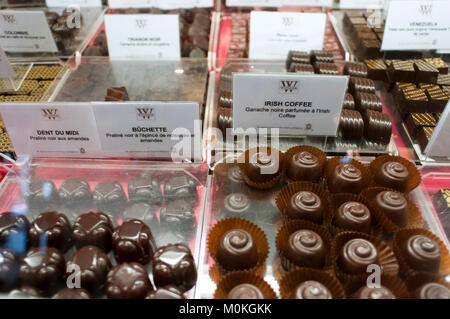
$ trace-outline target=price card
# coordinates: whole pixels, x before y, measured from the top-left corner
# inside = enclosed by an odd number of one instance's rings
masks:
[[[340,8],[343,9],[383,9],[385,5],[385,0],[340,0]]]
[[[324,136],[336,136],[344,98],[347,87],[348,77],[342,76],[279,74],[266,74],[238,73],[233,75],[233,128],[246,130],[250,128],[280,128],[280,134],[303,136],[307,135]]]
[[[0,13],[0,44],[6,52],[58,52],[57,47],[44,14],[42,11],[30,11],[8,10],[2,10]]]
[[[333,3],[333,0],[283,0],[283,5],[300,6],[316,6],[331,7]]]
[[[390,1],[381,50],[429,50],[446,49],[450,48],[450,21],[449,17],[450,11],[450,1],[446,0],[406,0],[400,1]]]
[[[153,4],[154,0],[109,0],[108,3],[109,3],[109,7],[113,9],[124,8],[149,8],[153,7]]]
[[[226,0],[226,6],[232,7],[233,6],[251,7],[255,6],[266,7],[278,7],[282,5],[283,4],[283,0]]]
[[[250,40],[249,59],[286,59],[287,55],[290,50],[310,51],[311,50],[321,50],[323,47],[326,19],[326,15],[322,13],[306,13],[284,12],[274,12],[252,11],[250,18]],[[270,28],[266,27],[270,25]]]
[[[138,14],[122,15],[109,14],[104,17],[109,53],[109,57],[144,57],[162,59],[180,59],[179,15]]]
[[[433,157],[450,157],[450,138],[449,140],[450,132],[450,115],[449,117],[450,109],[450,101],[446,107],[435,129],[431,138],[424,151],[425,155]]]
[[[167,10],[181,8],[207,7],[213,7],[214,5],[214,1],[212,0],[154,0],[154,6],[163,9]]]
[[[15,150],[18,155],[29,155],[37,157],[95,157],[101,155],[101,150],[97,132],[96,124],[90,103],[63,103],[59,104],[51,103],[2,103],[0,106],[0,112]]]
[[[13,70],[5,53],[1,47],[0,48],[0,78],[15,78],[15,74]]]
[[[165,156],[170,156],[174,148],[181,146],[191,149],[191,154],[197,154],[201,157],[200,148],[194,152],[193,147],[201,148],[201,127],[199,119],[199,104],[192,102],[135,102],[113,103],[101,103],[93,103],[94,111],[103,151],[112,156],[143,157],[153,157],[158,153]],[[186,154],[190,150],[184,150]]]
[[[67,7],[71,6],[90,7],[101,7],[102,5],[101,1],[99,0],[46,0],[46,3],[47,7]]]

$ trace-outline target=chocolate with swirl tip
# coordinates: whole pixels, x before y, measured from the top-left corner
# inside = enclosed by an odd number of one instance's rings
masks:
[[[390,220],[395,224],[400,227],[406,227],[408,220],[408,210],[407,203],[406,199],[402,193],[394,191],[380,191],[376,196],[374,200],[374,205]]]
[[[402,163],[394,161],[385,162],[375,174],[374,178],[375,182],[381,186],[385,187],[389,187],[397,190],[403,192],[406,190],[409,175],[408,170]]]
[[[343,109],[341,115],[339,125],[339,131],[344,139],[359,140],[363,137],[364,133],[364,121],[362,116],[359,111],[355,110]]]
[[[236,286],[228,293],[227,298],[228,299],[265,299],[263,294],[261,290],[256,286],[252,284],[247,283],[243,283]]]
[[[245,187],[246,184],[241,171],[238,165],[232,165],[228,168],[224,182],[224,185],[222,185],[222,190],[227,193],[234,193],[242,191]]]
[[[370,211],[367,206],[362,203],[354,201],[349,201],[340,205],[334,218],[333,222],[335,226],[348,230],[352,230],[365,233],[370,233],[372,220]]]
[[[328,288],[324,285],[317,281],[309,280],[301,283],[294,290],[291,295],[291,299],[332,299],[332,294]]]
[[[294,194],[291,198],[286,208],[286,212],[289,217],[293,219],[303,219],[318,223],[321,223],[323,219],[324,209],[323,203],[318,195],[312,192],[308,191],[301,191]]]
[[[135,176],[128,184],[128,194],[130,202],[145,202],[149,204],[158,205],[162,204],[162,197],[161,186],[157,178],[145,173]]]
[[[241,193],[234,193],[227,195],[224,199],[222,207],[220,213],[221,218],[232,217],[239,217],[244,218],[250,220],[255,216],[255,212],[252,208],[251,201],[245,194]]]
[[[441,250],[437,242],[433,239],[427,236],[421,235],[414,235],[410,237],[403,243],[401,248],[402,254],[405,259],[410,267],[416,270],[420,271],[424,271],[436,273],[439,272],[440,263],[441,257]]]
[[[364,286],[358,289],[351,297],[353,299],[396,299],[396,298],[392,291],[386,287],[381,285],[379,286],[381,287],[373,287],[373,288],[366,286]]]
[[[320,179],[322,174],[322,170],[321,166],[317,157],[309,152],[304,151],[294,154],[287,162],[286,175],[290,180],[295,181],[305,181],[318,182]]]
[[[217,261],[225,270],[243,270],[252,268],[256,266],[259,258],[257,248],[252,235],[248,232],[242,229],[231,229],[222,235],[220,239],[217,255]]]
[[[0,214],[0,247],[5,248],[12,250],[15,254],[22,254],[26,252],[28,239],[28,235],[30,224],[28,220],[25,215],[19,214],[12,212],[5,212]]]
[[[279,156],[278,152],[273,152],[270,154],[264,151],[260,151],[254,152],[251,155],[250,153],[249,162],[247,166],[247,171],[249,179],[257,183],[262,183],[270,181],[278,175],[281,168]]]
[[[362,172],[356,166],[351,163],[342,163],[337,165],[331,175],[328,177],[327,182],[329,190],[333,193],[359,193],[362,189],[363,183],[363,179]]]
[[[378,255],[376,247],[369,241],[361,238],[356,238],[350,240],[344,244],[339,254],[338,261],[339,265],[344,272],[351,274],[355,274],[366,273],[367,269],[369,265],[378,263]]]
[[[416,299],[450,299],[450,289],[443,285],[438,283],[432,282],[423,285],[414,290],[412,294],[412,297]]]
[[[325,257],[327,253],[322,239],[320,235],[313,231],[305,229],[294,232],[290,236],[285,251],[286,257],[292,262],[298,266],[303,267],[309,267],[319,269],[323,267],[325,263]]]
[[[134,262],[130,263],[123,263],[116,266],[108,273],[106,280],[105,288],[107,297],[113,299],[144,299],[146,295],[152,288],[147,271],[144,266],[139,263]]]
[[[71,235],[72,233],[72,229],[69,221],[65,215],[54,212],[46,212],[41,214],[32,222],[29,233],[31,246],[36,247],[53,247],[65,252],[71,247],[72,243]]]

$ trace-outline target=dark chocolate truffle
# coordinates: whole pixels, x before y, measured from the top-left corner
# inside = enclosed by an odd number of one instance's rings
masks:
[[[192,178],[186,175],[177,175],[170,178],[165,182],[164,189],[164,194],[166,202],[176,200],[185,200],[193,206],[197,204],[198,198],[196,183]]]
[[[137,219],[143,221],[151,229],[152,233],[156,233],[159,228],[159,223],[156,214],[159,207],[154,205],[150,205],[141,201],[140,203],[135,203],[128,207],[123,213],[122,217],[123,221],[127,221],[133,219]]]
[[[127,200],[126,196],[122,187],[118,182],[112,182],[106,181],[98,184],[95,188],[93,194],[93,199],[98,211],[102,211],[112,215],[111,218],[115,219],[115,215],[124,209],[126,204]]]
[[[418,299],[450,299],[450,289],[443,285],[438,283],[430,282],[432,283],[427,283],[423,285],[416,289],[413,293],[413,298]]]
[[[377,288],[371,288],[367,286],[364,286],[359,289],[352,295],[352,299],[396,299],[396,298],[392,292],[392,291],[387,288],[383,286],[381,286]]]
[[[27,248],[28,234],[30,225],[28,220],[24,215],[11,212],[5,212],[0,215],[0,247],[6,248],[11,250],[17,254],[21,254],[25,253]]]
[[[257,265],[258,261],[258,252],[252,236],[246,231],[242,229],[233,229],[228,231],[221,237],[217,253],[217,261],[225,270],[242,270],[251,268]]]
[[[265,299],[263,294],[260,289],[256,286],[248,283],[244,283],[236,286],[228,293],[227,298],[228,299]]]
[[[54,212],[46,212],[39,215],[32,223],[29,231],[31,244],[34,247],[53,247],[65,252],[69,249],[72,243],[71,237],[72,229],[69,221],[65,215]]]
[[[183,295],[183,291],[179,288],[174,286],[166,286],[164,287],[160,287],[156,289],[158,290],[152,291],[151,291],[146,295],[145,299],[185,299]]]
[[[322,174],[320,164],[316,156],[306,151],[305,151],[294,154],[287,163],[286,174],[289,179],[293,181],[303,181],[318,182]]]
[[[310,280],[311,281],[306,281],[299,284],[292,294],[291,299],[332,299],[332,295],[329,289],[321,283],[316,281]]]
[[[53,182],[43,179],[33,179],[28,185],[27,183],[23,195],[26,202],[29,207],[34,209],[43,210],[55,208],[59,203],[59,199],[57,190]]]
[[[133,263],[123,263],[114,267],[107,275],[106,284],[106,293],[108,298],[117,299],[143,299],[151,288],[151,284],[146,269],[139,263],[131,262]]]
[[[403,255],[407,262],[409,266],[416,270],[422,271],[435,272],[439,271],[441,255],[441,251],[439,246],[437,242],[433,239],[423,235],[414,235],[409,238],[403,245]]]
[[[305,229],[303,230],[299,230],[291,234],[288,240],[285,251],[286,257],[292,262],[298,266],[316,268],[320,268],[324,267],[326,251],[322,238],[316,232]]]
[[[89,184],[85,180],[76,178],[66,180],[61,186],[59,190],[59,196],[63,205],[68,208],[73,209],[82,210],[83,208],[90,207],[92,199],[92,195]]]
[[[84,246],[92,245],[96,246],[106,252],[110,251],[112,247],[111,241],[113,230],[113,226],[110,219],[106,214],[98,212],[91,212],[80,215],[74,223],[72,237],[74,241],[75,245],[78,249]]]
[[[19,276],[19,260],[15,254],[11,250],[5,249],[0,249],[0,291],[6,291],[11,289],[18,282]]]
[[[91,297],[89,293],[89,292],[84,289],[80,288],[66,288],[62,289],[52,296],[52,299],[90,299]]]
[[[220,214],[221,218],[232,217],[238,217],[245,218],[250,220],[254,217],[254,213],[251,208],[251,202],[249,198],[245,194],[239,193],[234,193],[226,196],[223,203]]]
[[[375,199],[374,203],[380,210],[383,213],[395,224],[400,227],[406,227],[408,219],[407,210],[407,202],[403,194],[398,192],[390,191],[383,191],[378,193]]]
[[[173,285],[178,287],[184,291],[191,289],[195,285],[197,277],[196,265],[190,250],[185,244],[172,244],[160,248],[154,253],[152,268],[153,266],[153,279],[156,286],[161,287],[169,285]]]
[[[8,295],[9,298],[23,299],[32,298],[37,298],[41,296],[40,292],[36,289],[34,287],[28,286],[24,286],[17,289],[12,290]]]
[[[194,210],[192,208],[191,204],[183,200],[175,200],[168,203],[167,206],[163,207],[160,212],[160,222],[163,229],[179,234],[182,238],[189,239],[193,234],[195,229],[196,221]]]
[[[376,248],[372,243],[367,240],[358,238],[347,241],[340,251],[339,259],[339,263],[342,270],[348,273],[353,274],[365,273],[369,265],[378,263],[378,254]]]
[[[406,189],[409,173],[408,175],[408,170],[402,163],[390,161],[383,164],[380,168],[375,174],[374,178],[376,183],[383,187],[387,187],[395,189],[399,191],[405,191]]]
[[[294,194],[291,198],[286,208],[286,212],[289,217],[295,219],[303,219],[311,221],[318,223],[321,223],[323,218],[323,212],[324,208],[321,200],[319,196],[313,192],[307,191],[301,191]]]
[[[112,267],[111,263],[107,255],[100,249],[94,246],[84,246],[73,255],[67,262],[66,274],[69,276],[74,273],[74,267],[79,267],[80,272],[79,274],[81,283],[81,287],[91,292],[95,292],[99,290],[103,287],[107,274]]]
[[[277,176],[281,168],[278,156],[278,153],[274,152],[270,155],[265,152],[254,152],[254,154],[251,154],[247,168],[247,171],[249,179],[257,183],[262,183],[267,182],[271,180]]]
[[[158,180],[154,177],[150,175],[146,174],[140,174],[132,179],[128,184],[128,192],[129,200],[135,202],[145,202],[150,204],[159,205],[162,203],[162,197],[161,186]]]
[[[62,282],[65,272],[65,260],[63,255],[55,248],[43,248],[45,249],[35,248],[31,249],[23,260],[23,262],[20,268],[20,276],[23,284],[29,285],[46,292],[50,292]]]
[[[370,211],[367,206],[359,202],[351,201],[344,203],[340,205],[336,213],[334,220],[334,225],[338,227],[356,231],[360,232],[369,233],[371,229],[371,216]]]
[[[151,261],[155,248],[155,243],[154,238],[149,228],[141,221],[135,219],[124,222],[121,226],[116,228],[112,236],[113,249],[116,260],[120,263],[127,262],[138,262],[144,265]]]
[[[346,164],[340,164],[336,166],[331,176],[327,179],[329,189],[333,193],[359,193],[362,189],[362,173],[357,167],[350,163]]]

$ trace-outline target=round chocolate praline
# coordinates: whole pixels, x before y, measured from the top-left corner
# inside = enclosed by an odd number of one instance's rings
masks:
[[[113,226],[111,220],[106,214],[99,212],[89,212],[79,216],[75,222],[73,228],[72,236],[75,245],[78,249],[84,246],[92,245],[101,249],[105,252],[109,252],[112,247],[112,240]]]
[[[46,212],[39,215],[33,222],[29,232],[31,245],[34,247],[53,247],[58,249],[64,253],[71,247],[72,243],[71,237],[72,229],[68,218],[63,214],[52,212]]]
[[[6,249],[0,249],[0,291],[7,291],[14,287],[17,282],[19,278],[19,260],[17,256],[10,250]]]
[[[369,233],[371,229],[371,215],[369,210],[366,205],[359,202],[351,201],[341,204],[338,209],[337,213],[334,219],[334,225],[341,228],[352,230],[360,232]]]
[[[133,262],[131,263],[123,263],[116,266],[108,273],[105,286],[107,297],[113,299],[143,299],[152,288],[147,271],[140,263]]]
[[[245,218],[251,220],[255,213],[251,209],[251,202],[249,198],[245,194],[239,193],[234,193],[226,196],[224,200],[220,215],[224,218],[227,217],[240,217]]]
[[[316,281],[310,280],[311,281],[306,281],[299,284],[296,288],[292,294],[291,299],[332,299],[332,295],[329,289],[321,283]]]
[[[303,219],[318,223],[322,223],[324,207],[321,200],[319,196],[313,192],[307,191],[301,191],[294,194],[291,198],[286,208],[286,212],[289,217],[293,219]]]
[[[320,164],[316,156],[306,151],[302,151],[304,152],[299,152],[293,155],[287,163],[286,174],[289,179],[293,181],[303,181],[318,182],[320,179],[322,174]]]
[[[323,267],[325,263],[326,250],[322,238],[314,231],[303,229],[304,230],[299,230],[291,234],[288,240],[285,251],[286,257],[292,262],[298,266],[315,268],[319,269]]]
[[[169,285],[168,286],[160,287],[155,290],[151,291],[146,295],[145,299],[185,299],[183,293],[183,291],[178,287],[177,287]]]
[[[82,179],[74,178],[73,179],[69,179],[63,182],[63,184],[61,185],[58,193],[62,203],[65,207],[73,209],[81,210],[90,206],[92,201],[92,194],[88,182]]]
[[[21,254],[25,253],[27,248],[28,234],[30,226],[28,219],[24,215],[11,212],[5,212],[0,215],[0,247],[10,249],[16,253]]]
[[[228,299],[265,299],[263,294],[260,289],[256,286],[248,283],[244,283],[236,286],[228,293],[227,298]]]
[[[217,260],[221,266],[227,270],[242,270],[251,268],[257,265],[258,261],[258,252],[255,244],[253,238],[250,233],[242,229],[233,229],[226,232],[220,239],[217,255]]]
[[[374,203],[379,208],[381,212],[385,214],[387,218],[395,224],[400,227],[406,227],[408,220],[408,215],[407,213],[408,209],[407,205],[407,201],[404,195],[398,192],[392,191],[382,191],[376,195]]]
[[[422,271],[433,272],[437,272],[439,271],[441,256],[441,250],[437,242],[433,239],[423,235],[413,235],[404,242],[402,249],[403,249],[402,253],[407,262],[409,266],[416,270]]]
[[[247,167],[247,171],[249,179],[257,183],[262,183],[270,181],[278,175],[280,168],[280,164],[279,160],[276,155],[279,155],[273,153],[269,155],[268,153],[264,152],[256,152],[249,157],[249,162]]]
[[[427,283],[423,285],[416,289],[413,293],[413,298],[418,299],[450,299],[450,289],[443,285],[438,283],[432,282],[431,283]]]
[[[329,177],[327,181],[329,189],[333,193],[359,193],[361,190],[363,185],[362,174],[360,170],[355,166],[349,163],[350,164],[340,164],[336,166],[333,172]]]
[[[89,293],[89,292],[84,289],[80,288],[66,288],[59,291],[51,297],[53,298],[51,299],[90,299],[91,297]]]
[[[380,168],[375,174],[374,178],[376,183],[380,185],[380,186],[392,188],[402,192],[406,190],[409,175],[408,170],[404,165],[398,162],[391,161],[383,164]]]
[[[342,248],[340,252],[339,259],[339,264],[342,269],[346,272],[350,274],[354,274],[365,273],[367,270],[367,266],[378,263],[378,254],[376,248],[370,241],[361,238],[357,238],[348,241]]]
[[[359,289],[352,295],[352,299],[396,299],[395,295],[392,293],[393,292],[384,286],[381,286],[377,288],[371,288],[367,286],[364,286]]]

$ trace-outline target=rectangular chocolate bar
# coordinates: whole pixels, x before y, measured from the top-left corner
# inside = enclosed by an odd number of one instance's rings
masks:
[[[422,127],[417,135],[416,140],[416,141],[423,153],[428,143],[431,139],[432,135],[434,131],[434,128],[430,127]]]
[[[291,63],[289,70],[289,72],[292,72],[300,74],[315,74],[313,66],[310,64],[295,63]]]
[[[449,67],[447,63],[443,60],[440,58],[425,58],[424,60],[429,63],[433,65],[436,69],[437,68],[440,74],[448,74]]]
[[[437,80],[437,84],[440,85],[450,86],[450,74],[439,74]]]
[[[314,65],[315,72],[318,74],[335,75],[339,75],[340,73],[338,68],[336,64],[335,63],[319,62],[315,62]]]
[[[428,107],[428,111],[436,113],[443,112],[450,98],[445,91],[440,88],[438,85],[432,87],[425,90],[429,100]]]
[[[412,112],[421,113],[426,113],[427,109],[428,99],[425,93],[425,90],[418,88],[413,89],[400,89],[400,94],[396,97],[397,107],[401,113],[414,113]]]
[[[367,66],[368,70],[368,77],[373,80],[387,81],[387,67],[385,63],[384,63],[382,59],[368,59],[364,61]]]
[[[389,80],[392,82],[405,82],[410,83],[414,82],[415,78],[415,74],[414,65],[412,61],[408,60],[404,61],[400,61],[394,60],[388,67],[388,72]]]
[[[418,83],[436,83],[439,72],[433,65],[423,60],[415,60],[414,62],[415,78],[415,82]]]
[[[408,114],[404,124],[405,124],[406,129],[413,140],[414,140],[422,127],[435,127],[437,123],[435,118],[434,117],[431,113],[410,113],[412,114]]]

